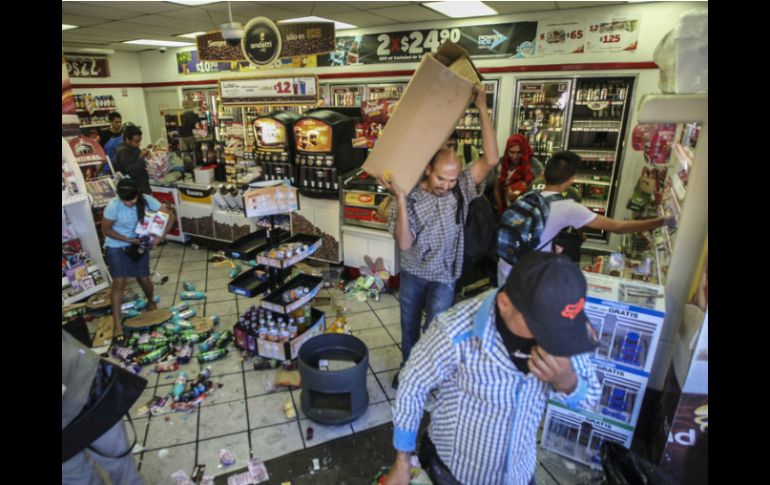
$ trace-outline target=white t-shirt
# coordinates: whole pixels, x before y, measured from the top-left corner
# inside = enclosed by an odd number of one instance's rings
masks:
[[[552,252],[552,240],[563,228],[572,227],[579,229],[594,220],[597,215],[585,206],[570,199],[564,199],[551,202],[549,215],[547,219],[540,238],[540,245],[537,249],[543,252]],[[552,191],[543,191],[541,196],[546,197],[556,193]]]

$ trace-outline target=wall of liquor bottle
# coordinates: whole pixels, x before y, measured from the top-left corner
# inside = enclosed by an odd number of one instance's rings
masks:
[[[633,83],[633,77],[620,78],[579,78],[575,80],[574,96],[566,148],[581,156],[581,161],[576,178],[576,186],[583,196],[583,204],[598,214],[612,217],[615,194],[615,182],[619,176],[626,117],[628,116],[628,102]],[[604,231],[585,230],[586,235],[595,239],[606,239],[607,235]]]
[[[108,114],[116,109],[115,105],[115,101],[112,95],[100,95],[94,96],[90,93],[78,94],[73,95],[76,108],[76,112],[80,120],[80,126],[84,128],[91,127],[97,127],[109,125]]]
[[[518,98],[515,107],[515,132],[523,135],[527,138],[535,156],[542,161],[546,160],[551,154],[564,149],[565,128],[568,117],[569,100],[572,83],[571,78],[561,80],[534,80],[518,81],[517,86]]]

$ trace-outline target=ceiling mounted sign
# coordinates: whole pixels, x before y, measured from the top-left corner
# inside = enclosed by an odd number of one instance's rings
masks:
[[[241,44],[244,55],[253,63],[257,65],[266,65],[270,64],[278,58],[280,54],[282,46],[281,32],[275,23],[266,17],[257,17],[249,21],[245,28],[245,34]]]

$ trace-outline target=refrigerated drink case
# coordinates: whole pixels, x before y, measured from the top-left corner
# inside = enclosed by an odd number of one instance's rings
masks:
[[[533,155],[544,163],[551,154],[565,149],[566,134],[568,126],[571,91],[573,80],[569,79],[558,80],[523,80],[517,82],[517,94],[514,118],[514,132],[524,135],[527,139],[533,151]]]
[[[625,127],[628,115],[628,105],[634,78],[608,78],[580,78],[576,80],[573,106],[571,110],[571,120],[566,148],[581,156],[582,162],[576,177],[575,186],[583,197],[582,203],[598,214],[611,218],[616,197],[615,188],[619,177]],[[603,231],[594,230],[586,228],[584,232],[589,238],[606,240],[607,234]]]

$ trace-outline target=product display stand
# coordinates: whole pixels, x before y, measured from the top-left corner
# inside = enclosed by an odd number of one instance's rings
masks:
[[[280,233],[275,224],[275,215],[283,212],[270,213],[270,228],[267,235],[269,247],[256,256],[258,266],[232,280],[228,288],[233,293],[250,296],[255,296],[269,292],[260,302],[261,308],[285,318],[311,301],[322,287],[323,278],[302,274],[286,280],[288,269],[311,255],[319,249],[322,241],[320,237],[297,234],[284,241],[280,241]],[[249,322],[240,321],[234,328],[236,346],[263,357],[281,360],[290,360],[296,358],[300,346],[311,337],[321,334],[325,329],[325,314],[319,310],[311,308],[308,322],[294,338],[283,338],[281,342],[275,332],[259,332],[254,319]],[[304,244],[304,250],[297,252],[292,251],[285,252],[286,244],[299,243]]]

